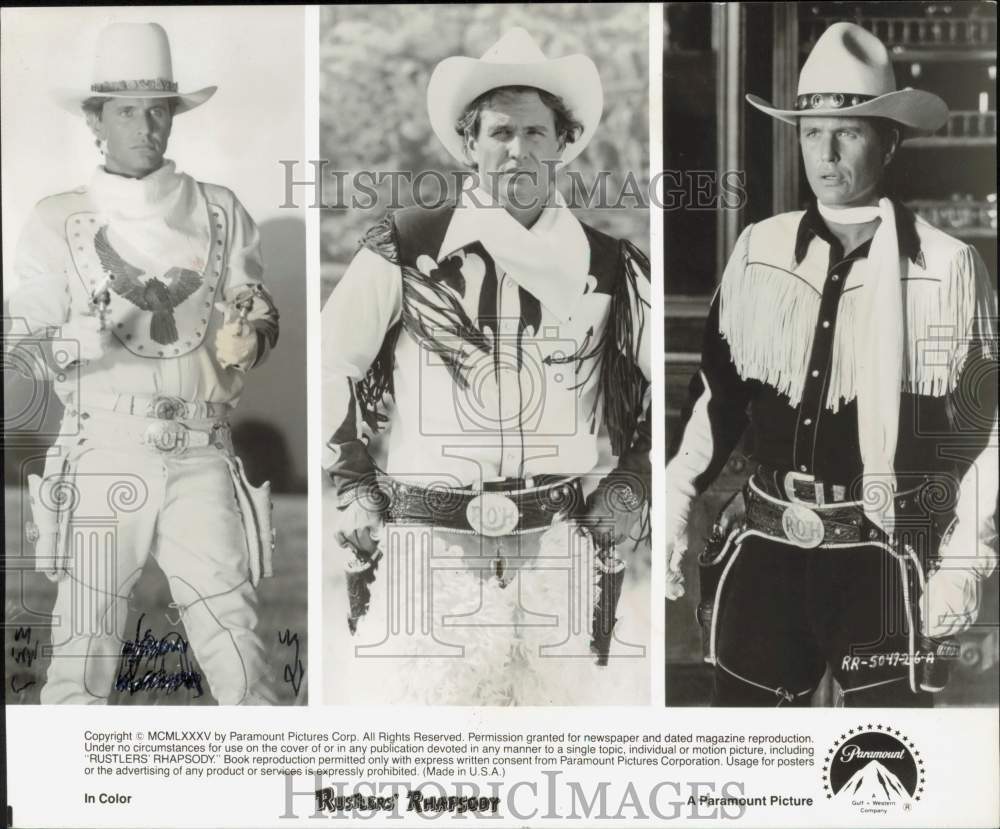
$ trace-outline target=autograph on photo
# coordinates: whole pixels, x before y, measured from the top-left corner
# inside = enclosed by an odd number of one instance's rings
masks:
[[[201,672],[193,670],[188,653],[189,644],[178,632],[172,632],[159,639],[154,636],[151,628],[142,629],[145,613],[138,620],[134,639],[124,643],[115,685],[116,691],[134,694],[141,691],[155,691],[160,690],[171,693],[181,687],[195,690],[195,698],[201,697],[203,693]],[[177,667],[172,671],[168,670],[168,659],[173,654],[177,655]]]
[[[286,663],[283,670],[284,681],[290,684],[294,693],[298,696],[305,673],[300,657],[300,644],[298,632],[293,633],[287,628],[282,632],[277,633],[279,643],[294,649],[294,659],[290,662]]]
[[[32,639],[32,630],[30,626],[20,626],[15,629],[13,639],[14,644],[10,647],[10,654],[14,664],[20,669],[30,669],[39,654],[39,648],[38,641]],[[19,677],[15,672],[11,677],[10,686],[11,692],[16,695],[37,684],[35,679],[29,673],[29,678]]]

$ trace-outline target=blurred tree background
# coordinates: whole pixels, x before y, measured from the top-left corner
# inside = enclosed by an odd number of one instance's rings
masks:
[[[592,143],[567,169],[577,170],[587,191],[595,186],[598,171],[609,171],[607,191],[613,198],[624,191],[620,208],[586,208],[575,211],[581,219],[613,235],[628,237],[648,251],[649,212],[633,194],[640,194],[644,205],[648,194],[648,8],[645,4],[458,5],[328,6],[321,9],[320,61],[321,67],[320,155],[327,160],[323,202],[351,205],[351,173],[440,171],[451,185],[458,165],[436,139],[427,116],[426,89],[435,64],[452,55],[480,56],[512,27],[519,26],[530,32],[550,59],[580,52],[594,59],[604,86],[604,115]],[[365,230],[380,219],[390,201],[390,182],[378,186],[379,201],[369,209],[340,207],[322,210],[323,302],[351,259]],[[438,198],[437,177],[428,177],[423,194],[431,200]],[[341,193],[330,171],[348,171]],[[413,202],[407,183],[399,188],[399,203]],[[560,187],[569,197],[568,181],[563,173]]]

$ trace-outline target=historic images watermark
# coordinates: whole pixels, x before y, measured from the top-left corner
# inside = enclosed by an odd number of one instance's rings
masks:
[[[462,482],[453,475],[413,469],[404,475],[406,486],[380,481],[359,485],[353,499],[369,511],[390,517],[381,534],[379,550],[369,563],[347,566],[347,581],[353,632],[363,632],[354,647],[357,658],[475,658],[472,649],[494,647],[492,640],[469,637],[473,629],[536,628],[550,633],[536,644],[540,659],[632,659],[645,657],[645,646],[624,640],[615,629],[616,609],[632,550],[642,541],[641,534],[614,544],[615,513],[648,501],[647,485],[639,475],[619,470],[615,482],[599,487],[605,473],[579,476],[580,486],[560,485],[512,498],[500,492],[485,491],[469,501],[460,497]],[[445,337],[420,355],[419,372],[448,363],[443,354],[462,354],[460,381],[453,384],[451,396],[427,393],[430,383],[419,382],[418,433],[441,441],[445,456],[478,465],[484,441],[502,446],[502,433],[512,431],[541,442],[523,449],[525,461],[555,456],[559,439],[586,433],[595,426],[576,409],[549,405],[549,390],[557,385],[582,386],[594,369],[587,358],[593,351],[592,333],[565,337],[557,326],[543,328],[539,337],[523,349],[519,327],[519,318],[498,318],[490,330],[492,349],[477,352],[460,337]],[[518,589],[516,621],[498,621],[494,608],[481,604],[460,611],[433,586],[436,575],[461,569],[508,583],[525,568],[527,579],[564,577],[566,585],[543,607],[532,607]],[[545,533],[515,533],[522,511],[545,515],[552,523]],[[377,612],[367,616],[375,567],[389,586]],[[497,370],[518,377],[519,395],[506,404],[495,379]],[[480,526],[483,533],[458,544],[448,527]],[[585,524],[572,518],[583,511],[583,491],[595,491],[595,503]],[[436,266],[445,272],[448,259]],[[581,642],[589,631],[591,645]],[[462,277],[444,272],[439,278]]]
[[[53,385],[58,383],[65,394],[79,398],[79,374],[67,368],[79,360],[80,344],[76,339],[60,336],[58,328],[33,333],[26,318],[5,316],[2,320],[4,332],[3,347],[0,353],[4,378],[3,430],[5,446],[30,445],[53,440],[61,434],[77,434],[80,428],[79,413],[73,409],[63,410],[61,423],[53,424],[52,414],[62,408]]]
[[[637,476],[621,472],[621,480],[600,492],[594,517],[586,526],[574,521],[556,522],[541,538],[514,536],[497,538],[518,521],[518,507],[502,494],[485,492],[467,505],[454,495],[455,480],[436,473],[409,473],[407,481],[420,481],[423,504],[415,504],[413,490],[374,483],[359,487],[355,497],[365,508],[392,516],[425,508],[447,522],[466,514],[470,522],[488,531],[467,548],[458,549],[445,531],[418,520],[392,521],[382,532],[380,551],[374,561],[389,586],[379,612],[368,615],[354,647],[357,658],[470,658],[475,647],[491,647],[490,641],[468,643],[462,635],[478,627],[487,631],[524,626],[547,629],[551,635],[537,644],[540,659],[593,659],[598,652],[611,661],[644,658],[646,647],[623,639],[615,625],[615,592],[620,592],[629,554],[640,539],[626,540],[602,550],[594,538],[614,526],[613,514],[624,497],[646,499],[645,483]],[[528,565],[564,577],[567,588],[557,603],[541,608],[526,606],[519,591],[515,600],[519,610],[516,622],[499,622],[484,604],[450,614],[433,588],[434,574],[459,568],[506,578]],[[534,507],[556,516],[573,514],[579,507],[580,489],[552,487]],[[366,616],[370,597],[370,573],[348,569],[348,591],[355,618]],[[591,645],[581,644],[580,635],[591,632]],[[612,639],[616,644],[614,654],[609,653]]]
[[[314,209],[372,209],[380,205],[389,211],[413,204],[425,208],[439,207],[461,194],[472,200],[476,207],[502,206],[501,200],[519,209],[530,209],[538,192],[549,192],[556,181],[558,162],[543,162],[543,171],[525,170],[491,174],[483,182],[475,172],[455,170],[447,174],[440,171],[360,170],[350,171],[331,169],[329,159],[307,161],[305,172],[300,172],[298,160],[278,160],[284,171],[284,199],[279,207],[297,209],[303,203]],[[746,204],[746,173],[741,170],[662,170],[648,180],[629,170],[622,179],[605,170],[599,171],[589,183],[580,171],[568,170],[559,174],[566,184],[564,196],[570,209],[646,209],[652,206],[665,210],[739,210]]]
[[[402,820],[409,811],[431,820],[449,814],[473,812],[480,818],[503,817],[525,820],[557,821],[565,819],[598,821],[698,819],[739,820],[750,807],[806,807],[814,805],[813,797],[791,797],[783,793],[748,797],[743,781],[691,780],[662,780],[646,789],[629,780],[613,779],[583,782],[571,779],[561,770],[541,770],[538,777],[516,781],[458,782],[415,781],[406,779],[361,781],[348,785],[341,780],[329,781],[321,772],[311,776],[286,774],[280,819],[313,818]]]

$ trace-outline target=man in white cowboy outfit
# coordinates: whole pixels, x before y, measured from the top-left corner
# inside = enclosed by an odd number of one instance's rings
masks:
[[[530,704],[629,701],[612,687],[615,673],[595,666],[606,658],[623,560],[613,556],[614,545],[638,536],[648,489],[649,439],[646,392],[649,378],[648,263],[638,248],[581,224],[554,189],[553,167],[582,153],[598,126],[604,100],[597,67],[583,54],[548,60],[526,31],[514,28],[480,58],[450,57],[438,64],[428,86],[428,110],[434,132],[457,162],[476,170],[456,204],[399,210],[372,229],[323,311],[324,434],[329,452],[325,463],[340,496],[335,539],[353,551],[349,570],[377,572],[372,615],[396,625],[387,595],[420,603],[402,611],[425,621],[369,649],[371,668],[387,670],[377,698],[429,703]],[[389,428],[388,467],[378,470],[368,451],[368,437],[384,420]],[[352,594],[352,627],[365,609],[365,599]],[[610,436],[611,452],[601,452],[603,434]]]
[[[181,94],[174,82],[168,36],[158,24],[116,23],[99,35],[93,82],[88,91],[58,93],[58,102],[75,115],[85,117],[105,158],[86,186],[41,200],[30,217],[17,246],[10,311],[19,328],[9,347],[44,346],[46,358],[38,373],[51,382],[66,408],[60,436],[49,454],[43,475],[29,478],[37,562],[58,585],[52,628],[52,655],[41,703],[104,703],[113,687],[127,693],[171,686],[172,678],[120,672],[129,594],[151,554],[167,577],[175,608],[206,679],[182,670],[184,686],[212,694],[222,704],[273,703],[262,644],[256,633],[256,584],[270,567],[269,495],[249,486],[232,448],[227,418],[240,398],[247,371],[259,363],[278,339],[278,314],[265,288],[257,227],[233,193],[222,186],[195,181],[164,157],[174,118],[209,100],[216,87]],[[134,638],[162,637],[148,619]]]
[[[748,95],[753,106],[798,128],[803,161],[816,200],[806,210],[783,214],[747,227],[737,241],[709,313],[700,372],[692,382],[690,416],[667,474],[668,598],[682,595],[686,523],[693,499],[707,488],[746,429],[752,427],[754,470],[743,493],[745,516],[734,521],[716,560],[702,563],[702,599],[712,604],[708,661],[715,663],[714,705],[806,705],[828,665],[849,706],[927,706],[943,684],[955,634],[971,626],[977,615],[979,585],[996,567],[997,434],[995,389],[976,378],[992,376],[994,289],[977,251],[931,226],[884,193],[884,173],[901,139],[940,128],[948,115],[944,102],[928,92],[896,88],[889,54],[879,39],[853,23],[836,23],[821,36],[803,67],[794,109],[778,109]]]

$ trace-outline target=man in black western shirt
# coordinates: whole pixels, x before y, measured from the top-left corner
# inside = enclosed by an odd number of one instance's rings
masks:
[[[943,686],[941,665],[953,635],[971,626],[979,609],[979,583],[995,569],[997,472],[995,383],[981,383],[995,349],[993,288],[976,250],[928,225],[884,193],[884,172],[900,142],[913,132],[932,132],[944,123],[948,110],[937,96],[913,89],[897,90],[885,45],[858,25],[838,22],[824,32],[803,68],[794,109],[776,109],[749,95],[752,105],[797,127],[807,178],[816,198],[806,211],[782,214],[746,228],[738,240],[709,313],[700,371],[692,382],[691,410],[680,445],[667,470],[668,599],[683,595],[686,523],[692,500],[709,486],[749,424],[752,429],[754,470],[743,493],[745,512],[711,566],[713,582],[708,661],[716,666],[712,704],[742,706],[807,705],[828,665],[850,706],[926,706]]]

